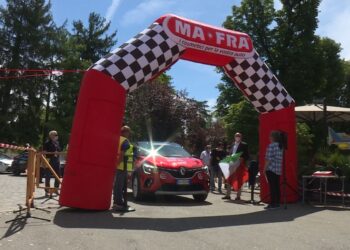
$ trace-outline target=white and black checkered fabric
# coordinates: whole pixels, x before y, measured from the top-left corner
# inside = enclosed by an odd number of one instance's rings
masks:
[[[255,53],[253,57],[246,59],[235,59],[224,67],[226,74],[234,81],[236,85],[253,105],[258,112],[265,113],[285,108],[291,105],[294,101],[292,97],[288,93],[268,67],[262,60],[255,50]]]
[[[164,70],[176,62],[184,50],[184,48],[171,40],[164,31],[162,26],[157,23],[155,23],[130,40],[95,63],[91,68],[102,72],[110,76],[121,84],[126,90],[130,92],[134,90],[139,86]]]

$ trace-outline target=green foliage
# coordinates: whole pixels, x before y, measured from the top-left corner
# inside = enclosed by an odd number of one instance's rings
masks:
[[[298,155],[299,165],[301,165],[308,164],[310,160],[310,154],[312,151],[313,140],[314,136],[311,132],[310,128],[307,124],[303,123],[297,123],[296,127],[297,137],[297,141]]]
[[[229,142],[232,142],[234,138],[234,133],[239,132],[243,134],[243,140],[248,143],[250,151],[253,153],[256,153],[258,149],[258,140],[259,142],[258,133],[258,113],[247,100],[243,100],[238,103],[231,105],[226,116],[224,116],[225,127],[227,132],[227,135]]]
[[[145,84],[133,92],[128,96],[126,110],[125,123],[131,127],[133,132],[132,135],[134,141],[145,140],[150,140],[161,141],[168,140],[178,142],[192,152],[198,154],[204,147],[206,143],[206,124],[209,117],[206,102],[199,102],[193,99],[189,98],[187,93],[183,91],[176,91],[171,84],[171,79],[167,74],[163,74],[159,77],[151,82]]]
[[[225,28],[244,32],[250,35],[257,51],[298,104],[310,103],[316,98],[325,98],[328,105],[350,105],[350,64],[340,59],[341,45],[330,39],[317,36],[315,32],[318,26],[318,11],[321,0],[311,0],[305,1],[295,0],[281,1],[283,7],[279,10],[274,10],[274,0],[242,0],[239,4],[232,7],[232,13],[228,16],[223,24]],[[244,109],[240,109],[232,104],[239,104],[242,100],[242,95],[237,88],[232,88],[232,80],[223,74],[222,80],[217,87],[220,91],[220,95],[217,100],[216,113],[219,119],[224,117],[225,126],[229,135],[233,133],[237,126],[233,114],[237,117],[247,116]],[[312,132],[301,124],[298,128],[302,134],[298,134],[299,164],[304,165],[308,163],[307,152],[311,152],[309,140]],[[243,126],[249,125],[249,130],[258,130],[258,119],[246,120]],[[312,138],[313,146],[321,145],[320,136]],[[317,131],[318,127],[313,125],[313,132]],[[230,110],[233,105],[235,111]]]
[[[217,85],[217,87],[220,93],[219,97],[217,99],[217,103],[215,109],[215,114],[219,117],[224,117],[228,112],[229,108],[231,104],[236,103],[244,99],[241,92],[238,88],[237,89],[230,78],[228,78],[224,73],[221,79],[223,81]]]
[[[323,147],[315,154],[314,159],[314,165],[311,166],[309,170],[309,174],[312,173],[317,170],[330,170],[334,171],[337,167],[341,170],[342,174],[346,176],[349,180],[350,178],[350,158],[349,154],[342,152],[337,149],[333,150],[331,148],[327,147]]]
[[[56,28],[50,12],[50,4],[43,0],[30,0],[26,1],[16,0],[8,0],[6,7],[0,7],[0,50],[1,66],[5,68],[44,68],[50,64],[51,52],[50,48],[53,43],[53,39],[52,34]],[[37,144],[41,130],[41,125],[40,121],[43,110],[43,100],[45,100],[47,88],[47,80],[40,77],[34,77],[30,78],[20,78],[16,80],[0,80],[0,138],[4,138],[7,142],[24,143],[29,142],[33,144]],[[12,77],[24,74],[19,72],[1,72],[0,75]]]
[[[298,163],[298,167],[299,175],[301,175],[306,174],[306,173],[310,167],[309,167],[312,160],[309,155],[312,155],[313,143],[313,139],[314,137],[308,125],[304,123],[297,123],[296,129],[297,135],[297,147]]]
[[[339,101],[341,105],[345,107],[349,107],[350,105],[350,61],[342,61],[342,66],[344,70],[344,83],[340,90],[341,94],[339,96]]]
[[[66,23],[61,27],[57,27],[52,19],[50,2],[43,0],[7,0],[7,4],[0,8],[0,65],[4,68],[20,69],[24,68],[35,69],[86,69],[95,61],[109,52],[116,42],[116,31],[109,35],[107,33],[111,23],[106,23],[104,18],[95,13],[90,14],[86,28],[80,20],[73,23],[74,28],[72,35],[66,28]],[[28,142],[35,146],[39,146],[46,138],[48,131],[53,129],[58,130],[63,145],[67,143],[72,122],[82,74],[69,73],[61,76],[37,77],[13,79],[9,80],[0,80],[0,139],[5,142],[21,144]],[[0,72],[1,76],[19,76],[23,74],[19,72]]]
[[[328,103],[336,104],[339,103],[339,96],[343,95],[341,89],[345,87],[344,76],[344,68],[339,54],[341,49],[339,44],[328,38],[321,38],[315,35],[318,21],[317,18],[320,1],[318,0],[301,1],[297,0],[286,1],[282,1],[282,9],[275,11],[272,0],[243,0],[239,6],[233,6],[231,15],[227,17],[224,23],[224,28],[233,29],[248,33],[251,37],[257,50],[266,61],[273,71],[299,105],[305,102],[311,103],[314,98],[326,97]],[[220,84],[219,89],[221,93],[218,104],[219,114],[223,114],[223,110],[228,104],[222,105],[222,100],[231,96],[237,96],[237,90],[233,90],[229,94],[228,84]],[[227,78],[222,78],[225,83],[232,82]],[[237,98],[233,101],[237,102]]]
[[[84,60],[90,60],[91,63],[93,63],[100,59],[103,56],[110,52],[111,48],[116,44],[116,31],[109,35],[106,34],[110,27],[110,22],[106,23],[106,19],[94,12],[89,15],[88,23],[88,27],[84,27],[83,23],[81,20],[73,22],[73,37],[75,37],[78,44],[84,45],[85,47],[83,51],[81,51],[81,58]]]
[[[232,6],[232,15],[228,16],[223,24],[224,28],[240,31],[249,34],[254,42],[254,46],[261,56],[270,60],[272,59],[272,53],[274,48],[275,42],[274,38],[275,34],[275,30],[271,28],[274,24],[275,19],[274,0],[242,0],[240,6]]]
[[[349,164],[349,160],[348,157],[343,154],[342,154],[338,151],[335,152],[329,155],[328,162],[327,160],[328,165],[334,168],[339,167],[345,166],[345,165]]]

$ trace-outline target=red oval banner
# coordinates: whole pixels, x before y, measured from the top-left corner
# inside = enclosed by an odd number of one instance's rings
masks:
[[[248,35],[240,32],[226,30],[218,28],[192,21],[172,15],[168,15],[163,22],[163,27],[168,36],[177,43],[185,47],[226,56],[238,58],[248,58],[254,55],[252,41]]]

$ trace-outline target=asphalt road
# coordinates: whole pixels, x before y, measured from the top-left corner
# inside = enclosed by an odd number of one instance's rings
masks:
[[[42,190],[38,191],[35,204],[39,207],[46,209],[50,213],[40,210],[33,210],[32,215],[38,217],[26,219],[9,211],[17,208],[16,204],[23,203],[25,184],[25,178],[0,175],[0,249],[129,249],[150,249],[154,250],[163,249],[333,249],[350,249],[350,212],[349,207],[319,207],[308,205],[295,204],[289,205],[287,210],[282,209],[271,211],[264,210],[262,205],[253,205],[243,202],[223,201],[220,194],[210,194],[207,201],[203,203],[196,202],[190,197],[180,197],[152,199],[136,203],[130,200],[130,205],[136,208],[136,212],[121,214],[113,211],[91,212],[58,207],[56,200],[48,200],[42,197]],[[18,217],[17,221],[6,223],[4,222]],[[243,198],[248,199],[248,194],[244,194]]]

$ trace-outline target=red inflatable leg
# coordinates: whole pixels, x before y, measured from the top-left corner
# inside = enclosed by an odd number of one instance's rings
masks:
[[[81,87],[70,138],[66,168],[59,201],[60,205],[65,206],[85,209],[102,210],[109,209],[110,205],[114,174],[116,165],[116,161],[120,132],[125,108],[126,92],[122,86],[117,82],[99,71],[90,70],[85,74]]]
[[[268,186],[263,173],[263,169],[265,162],[265,154],[267,146],[270,142],[269,137],[271,130],[281,130],[287,133],[288,137],[288,148],[285,153],[286,171],[286,175],[287,183],[290,187],[286,186],[286,194],[287,202],[294,202],[298,200],[298,194],[295,192],[298,190],[297,177],[297,169],[296,134],[296,127],[294,106],[290,106],[290,107],[269,113],[260,115],[260,122],[259,135],[260,139],[259,160],[260,170],[261,178],[260,176],[261,190],[261,198],[263,202],[268,202],[270,199]],[[283,202],[283,189],[281,185],[281,202]],[[282,177],[281,180],[282,183]]]

